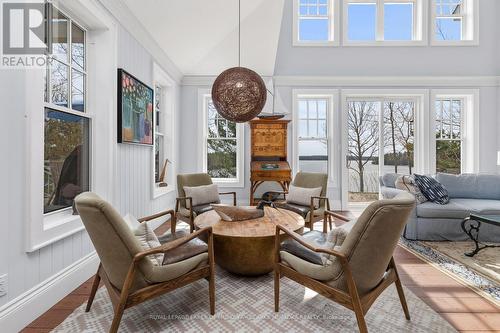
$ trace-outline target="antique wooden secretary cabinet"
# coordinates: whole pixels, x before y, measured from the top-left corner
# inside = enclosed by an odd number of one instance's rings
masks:
[[[263,183],[267,181],[273,181],[279,183],[283,190],[286,192],[291,181],[291,169],[287,159],[287,132],[289,120],[264,120],[256,119],[250,121],[251,135],[251,172],[250,205],[255,205],[254,195],[257,188]]]

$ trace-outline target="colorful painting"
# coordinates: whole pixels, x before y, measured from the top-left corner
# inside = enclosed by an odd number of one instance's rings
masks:
[[[136,78],[122,69],[118,69],[118,143],[128,143],[152,145],[153,141],[153,90]]]

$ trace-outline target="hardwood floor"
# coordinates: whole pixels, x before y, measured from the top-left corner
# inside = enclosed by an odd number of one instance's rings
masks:
[[[402,282],[409,289],[454,326],[458,331],[470,333],[475,332],[500,332],[500,308],[487,301],[471,290],[417,257],[403,248],[398,246],[395,253],[395,259]],[[49,332],[63,321],[73,310],[86,301],[91,289],[92,280],[91,278],[41,316],[28,325],[22,332],[26,333],[43,332]],[[155,231],[161,234],[168,230],[168,225],[163,225]]]

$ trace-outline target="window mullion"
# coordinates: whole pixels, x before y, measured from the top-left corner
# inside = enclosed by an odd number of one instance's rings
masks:
[[[377,7],[376,12],[377,10],[376,19],[376,40],[379,41],[383,41],[384,39],[384,0],[377,0]]]

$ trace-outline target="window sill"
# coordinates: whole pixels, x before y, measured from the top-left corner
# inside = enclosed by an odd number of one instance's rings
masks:
[[[242,180],[233,180],[235,181],[228,180],[216,179],[212,179],[214,184],[218,185],[218,187],[225,188],[244,188],[244,181]]]
[[[459,47],[460,46],[479,46],[479,41],[477,40],[470,40],[450,41],[444,41],[432,40],[430,44],[432,46],[445,46],[443,47],[455,46]]]
[[[156,184],[154,184],[153,193],[153,199],[156,199],[160,197],[168,194],[175,191],[175,186],[173,185],[169,185],[166,187],[160,187]]]
[[[293,45],[295,47],[335,47],[340,46],[340,45],[339,41],[304,41],[294,40]]]
[[[356,47],[417,47],[426,46],[429,44],[423,40],[416,40],[412,41],[345,41],[342,46],[349,47],[351,46]]]

